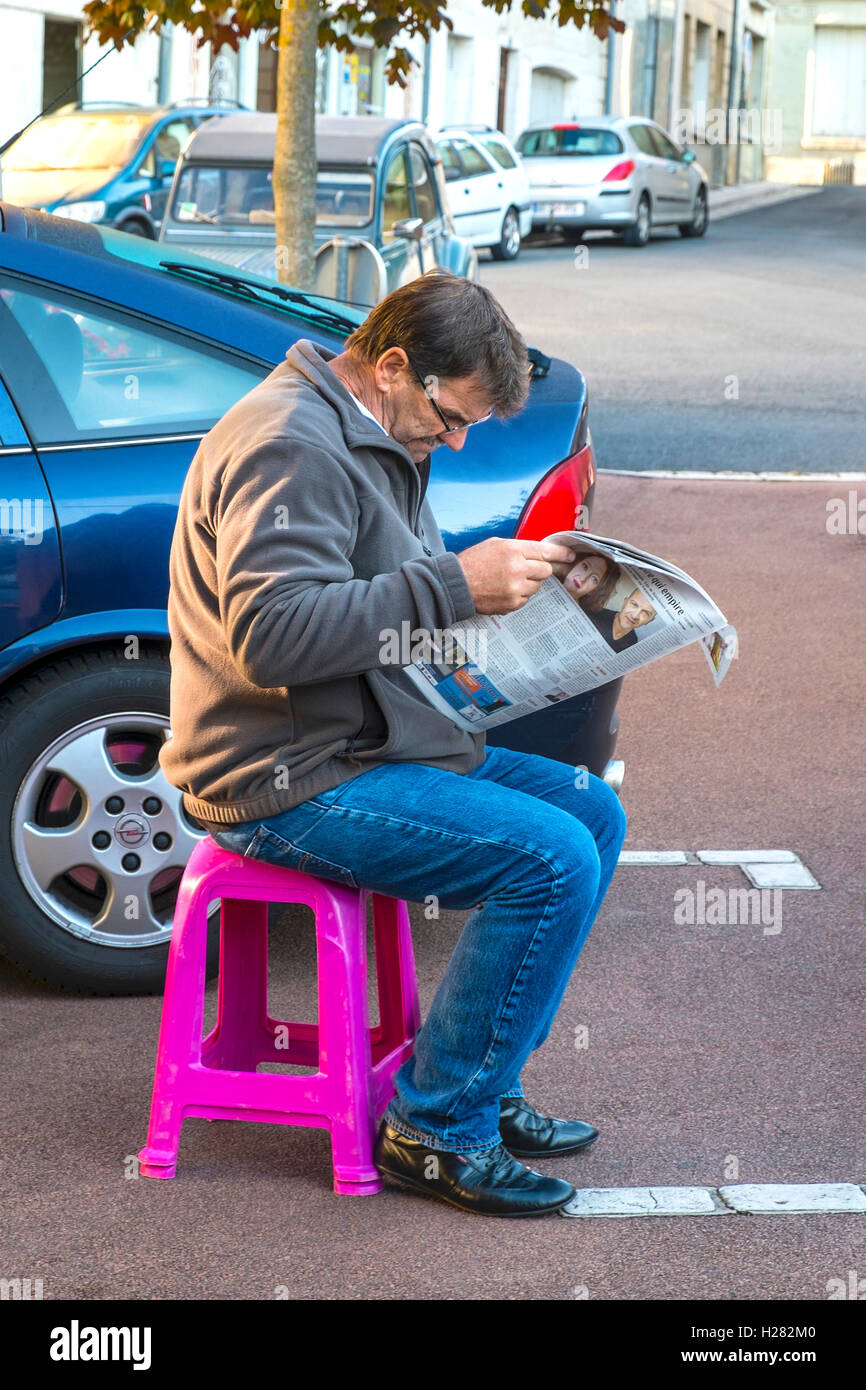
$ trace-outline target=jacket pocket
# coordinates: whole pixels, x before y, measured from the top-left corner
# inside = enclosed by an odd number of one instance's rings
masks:
[[[302,872],[353,888],[358,888],[359,884],[350,869],[309,852],[265,826],[259,826],[245,852],[246,857]]]

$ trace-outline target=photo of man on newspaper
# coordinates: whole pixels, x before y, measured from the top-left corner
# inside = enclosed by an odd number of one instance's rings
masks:
[[[658,612],[639,588],[633,588],[623,599],[618,609],[605,608],[599,611],[588,611],[587,616],[610,648],[616,653],[638,644],[637,629],[643,627],[654,621]]]

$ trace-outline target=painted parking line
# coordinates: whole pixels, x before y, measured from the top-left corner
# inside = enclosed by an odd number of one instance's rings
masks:
[[[799,472],[718,470],[714,471],[688,470],[638,470],[599,468],[597,473],[618,476],[659,479],[745,481],[802,482],[866,482],[866,473],[860,472]]]
[[[683,865],[697,862],[695,856],[683,851],[621,851],[618,861],[620,865]]]
[[[794,851],[781,849],[744,850],[651,851],[622,851],[618,862],[620,866],[671,866],[698,865],[739,867],[754,887],[766,889],[814,890],[822,888],[820,884]]]
[[[639,1216],[674,1216],[760,1214],[866,1213],[866,1188],[853,1183],[818,1183],[814,1184],[750,1184],[728,1185],[717,1188],[662,1186],[631,1188],[583,1189],[577,1191],[575,1198],[558,1212],[565,1217],[588,1217],[625,1218]]]

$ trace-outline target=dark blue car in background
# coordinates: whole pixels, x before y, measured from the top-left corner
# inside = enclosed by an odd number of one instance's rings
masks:
[[[235,277],[227,267],[120,233],[0,204],[0,883],[0,953],[41,981],[69,990],[106,994],[161,991],[178,882],[202,828],[182,809],[180,793],[162,776],[157,757],[169,728],[168,558],[181,486],[199,440],[232,403],[261,380],[301,336],[338,350],[366,311],[253,278]],[[585,383],[574,366],[537,352],[528,407],[510,421],[479,424],[458,453],[442,446],[432,454],[429,495],[448,549],[458,551],[493,535],[537,538],[574,525],[576,508],[590,504],[596,474],[587,432]],[[494,730],[488,742],[544,754],[612,778],[619,681]]]

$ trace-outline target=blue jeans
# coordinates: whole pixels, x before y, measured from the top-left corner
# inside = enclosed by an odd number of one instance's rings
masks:
[[[397,762],[379,766],[276,816],[210,833],[220,846],[351,886],[363,886],[392,897],[423,903],[433,894],[446,909],[472,908],[417,1039],[412,1057],[400,1068],[386,1117],[397,1130],[441,1150],[467,1152],[499,1144],[499,1097],[523,1095],[519,1075],[530,1053],[545,1041],[582,947],[611,881],[625,834],[625,816],[617,797],[602,780],[555,760],[493,746],[477,769],[464,775],[417,763]]]

